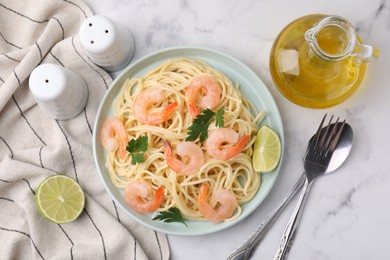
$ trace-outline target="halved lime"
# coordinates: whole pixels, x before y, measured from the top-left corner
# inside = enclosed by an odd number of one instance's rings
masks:
[[[71,178],[63,175],[55,175],[47,178],[41,182],[36,192],[36,201],[37,207],[41,214],[49,220],[58,224],[68,223],[74,220],[80,215],[84,208],[85,204],[85,196],[79,184]]]
[[[281,155],[281,143],[279,137],[270,127],[266,126],[262,126],[258,132],[254,145],[254,151],[252,161],[255,172],[269,172],[275,169],[279,162]]]

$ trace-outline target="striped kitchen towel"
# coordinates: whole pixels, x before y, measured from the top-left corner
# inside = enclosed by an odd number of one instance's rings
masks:
[[[93,13],[84,3],[77,0],[0,0],[0,242],[0,259],[168,259],[170,253],[166,236],[138,224],[118,208],[103,187],[94,165],[92,151],[92,128],[100,100],[113,80],[106,72],[92,63],[85,55],[79,43],[77,34],[81,23]],[[28,77],[35,67],[42,63],[56,63],[80,74],[86,82],[89,89],[89,98],[85,109],[76,117],[67,121],[54,120],[45,115],[38,107],[28,87]],[[64,174],[76,180],[82,187],[86,195],[86,206],[84,212],[76,221],[66,224],[55,224],[43,218],[35,207],[35,192],[42,179],[55,174]]]

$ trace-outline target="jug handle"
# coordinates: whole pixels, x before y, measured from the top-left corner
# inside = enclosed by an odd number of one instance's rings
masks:
[[[373,61],[379,57],[379,49],[370,45],[361,44],[357,44],[354,49],[352,53],[350,55],[354,57],[355,57],[355,61],[356,63],[360,64]]]

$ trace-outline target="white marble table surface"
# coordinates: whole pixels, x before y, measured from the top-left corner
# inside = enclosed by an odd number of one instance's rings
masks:
[[[168,236],[171,250],[171,259],[223,259],[251,233],[266,217],[289,191],[302,172],[301,157],[307,141],[325,112],[336,114],[347,119],[354,129],[354,146],[349,158],[338,172],[316,182],[311,192],[289,259],[310,260],[328,260],[343,259],[364,260],[369,259],[382,260],[389,259],[390,207],[390,162],[388,158],[390,143],[390,86],[390,0],[335,0],[313,1],[291,0],[244,0],[240,1],[228,0],[173,0],[169,1],[153,0],[120,1],[104,0],[97,1],[86,0],[96,14],[104,15],[127,26],[133,33],[136,39],[135,60],[162,48],[180,45],[197,45],[210,47],[228,53],[245,63],[259,75],[271,92],[279,107],[284,125],[285,141],[285,153],[280,174],[272,190],[264,201],[247,219],[228,229],[211,235],[190,237]],[[382,56],[374,63],[369,64],[364,82],[354,95],[342,104],[328,109],[318,110],[299,107],[285,99],[277,90],[271,79],[268,62],[272,43],[281,29],[296,18],[313,13],[333,14],[343,16],[356,26],[363,41],[379,48]],[[266,236],[254,254],[253,259],[273,259],[283,231],[295,205],[295,198]]]

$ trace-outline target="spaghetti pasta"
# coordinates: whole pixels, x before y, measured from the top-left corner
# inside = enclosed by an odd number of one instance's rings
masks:
[[[251,158],[253,152],[252,148],[258,128],[258,120],[264,112],[258,113],[254,107],[241,93],[238,85],[233,85],[232,81],[219,71],[200,60],[180,58],[166,61],[142,77],[127,79],[114,102],[114,114],[123,124],[130,140],[144,136],[148,136],[148,148],[145,154],[145,162],[135,165],[131,164],[131,155],[127,153],[124,159],[120,158],[117,152],[108,152],[106,163],[111,180],[116,187],[123,188],[129,183],[135,180],[141,180],[149,183],[156,191],[160,186],[164,187],[164,199],[159,210],[164,211],[171,207],[177,207],[185,218],[195,220],[204,219],[198,209],[197,202],[201,185],[207,183],[212,194],[220,189],[231,191],[235,194],[238,204],[240,205],[252,199],[260,187],[261,181],[261,174],[253,170]],[[174,150],[177,144],[185,141],[188,129],[194,119],[191,115],[185,103],[185,90],[191,80],[198,75],[211,75],[217,80],[221,87],[221,93],[220,102],[214,111],[224,107],[224,124],[226,128],[232,129],[241,136],[250,135],[250,140],[238,155],[228,160],[218,160],[212,157],[207,153],[205,145],[198,140],[194,141],[203,150],[205,163],[201,167],[196,174],[188,176],[177,173],[168,167],[164,154],[163,140],[168,140]],[[177,103],[177,107],[165,122],[155,125],[143,125],[138,122],[132,110],[136,97],[147,88],[156,88],[164,90],[165,98],[149,110],[151,113],[161,112],[163,108],[172,103]],[[228,220],[236,219],[241,213],[242,209],[238,206],[237,210]],[[209,129],[209,133],[216,129],[215,122],[211,122]]]

